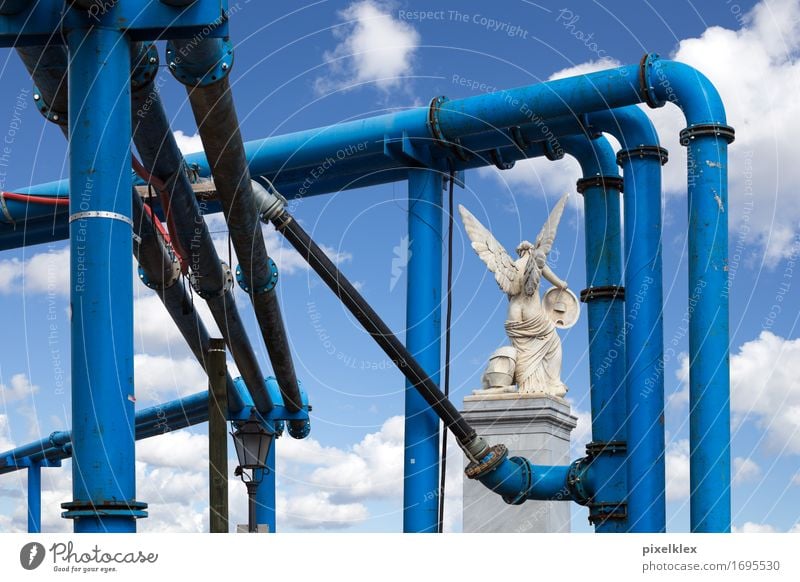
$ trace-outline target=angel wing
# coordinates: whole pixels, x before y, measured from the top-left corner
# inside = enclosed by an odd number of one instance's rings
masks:
[[[534,247],[534,254],[538,254],[537,250],[546,256],[550,251],[556,236],[558,226],[569,194],[565,193],[555,205],[537,238]]]
[[[459,204],[459,211],[467,233],[472,242],[471,246],[475,250],[479,257],[495,275],[495,279],[502,291],[508,294],[516,294],[517,282],[519,274],[514,262],[505,249],[483,225],[463,206]]]
[[[546,264],[547,256],[552,248],[556,235],[558,226],[569,194],[567,192],[555,205],[537,238],[531,253],[526,264],[523,277],[523,288],[526,294],[530,296],[537,292],[539,285],[542,271]]]

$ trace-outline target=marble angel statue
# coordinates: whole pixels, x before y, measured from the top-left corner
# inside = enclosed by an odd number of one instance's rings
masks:
[[[541,393],[562,397],[566,394],[567,389],[560,377],[562,358],[561,342],[556,331],[557,324],[565,324],[556,314],[566,309],[564,300],[557,298],[544,306],[539,291],[542,276],[554,286],[546,295],[547,300],[554,290],[557,297],[565,296],[575,321],[579,305],[573,293],[567,290],[568,284],[556,276],[547,263],[568,195],[566,193],[556,204],[534,243],[522,241],[516,250],[519,258],[514,260],[497,240],[470,212],[459,204],[459,210],[467,233],[477,254],[495,276],[496,282],[510,300],[505,328],[512,346],[502,347],[493,354],[483,378],[484,389],[475,394],[505,393],[517,391],[521,394]],[[570,325],[557,325],[564,328]]]

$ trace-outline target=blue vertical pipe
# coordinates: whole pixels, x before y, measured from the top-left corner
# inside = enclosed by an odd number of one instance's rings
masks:
[[[279,439],[274,440],[270,449],[267,458],[267,470],[263,472],[263,479],[258,487],[256,495],[256,523],[268,525],[269,533],[276,533],[276,447]]]
[[[590,519],[599,533],[619,533],[627,530],[628,522],[624,514],[624,504],[627,493],[625,461],[626,438],[624,305],[619,288],[622,282],[622,236],[619,173],[614,152],[607,139],[601,136],[592,139],[583,135],[559,138],[561,147],[580,162],[583,177],[578,183],[578,190],[584,196],[585,240],[587,289],[583,298],[587,305],[589,340],[590,391],[592,422],[592,443],[598,450],[592,461],[593,473],[596,478],[593,500],[590,506]]]
[[[27,494],[28,526],[28,533],[41,533],[41,465],[37,463],[32,463],[28,468]]]
[[[624,220],[626,365],[627,451],[628,512],[629,530],[635,532],[662,532],[666,530],[664,428],[663,330],[661,182],[661,166],[666,160],[666,151],[660,148],[657,135],[647,115],[635,105],[589,115],[592,128],[614,134],[623,146],[617,158],[623,170],[624,182]]]
[[[729,307],[728,282],[728,167],[727,148],[734,138],[734,130],[727,125],[725,110],[718,92],[707,78],[688,65],[652,58],[646,62],[645,78],[651,92],[651,105],[656,106],[669,101],[682,108],[688,127],[681,132],[681,144],[688,147],[688,199],[689,299],[694,308],[689,310],[690,396],[690,520],[692,532],[729,532],[731,527],[730,487],[731,481],[730,446]]]
[[[406,346],[435,383],[439,383],[441,340],[442,255],[443,248],[442,175],[430,169],[409,169],[408,174],[408,205],[409,260],[407,274]],[[403,532],[436,532],[438,523],[438,502],[437,498],[439,469],[439,418],[413,386],[406,381],[405,402]]]
[[[73,502],[65,505],[65,517],[75,518],[74,532],[135,532],[135,517],[145,514],[135,500],[133,352],[133,295],[131,269],[132,227],[129,223],[132,211],[130,137],[131,133],[130,48],[126,35],[118,31],[97,27],[86,30],[77,29],[67,32],[70,59],[69,73],[70,215],[81,217],[70,223],[72,387]]]

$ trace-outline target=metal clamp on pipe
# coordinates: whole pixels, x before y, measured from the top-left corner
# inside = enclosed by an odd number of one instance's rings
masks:
[[[593,300],[600,299],[616,299],[625,300],[625,290],[624,286],[616,285],[608,285],[606,286],[602,286],[590,287],[581,291],[580,294],[580,301],[586,303]]]
[[[623,192],[623,179],[616,176],[603,176],[599,175],[596,176],[578,179],[576,183],[576,189],[578,193],[582,194],[588,189],[594,187],[599,187],[606,191],[611,190],[615,190],[619,192]]]
[[[735,140],[735,131],[733,127],[719,123],[711,124],[698,124],[690,126],[682,130],[679,135],[680,145],[687,146],[697,137],[707,135],[711,135],[722,138],[729,144]]]
[[[659,158],[662,166],[668,162],[668,150],[659,146],[641,146],[625,150],[620,150],[617,155],[617,162],[621,167],[626,159],[638,157],[638,158],[653,157]]]

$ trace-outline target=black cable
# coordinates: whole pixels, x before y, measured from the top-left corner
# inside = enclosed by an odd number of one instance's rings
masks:
[[[454,171],[451,170],[449,176],[449,190],[448,209],[449,213],[448,226],[448,242],[446,298],[445,346],[443,391],[446,398],[449,398],[450,374],[451,344],[452,296],[453,250],[454,214]],[[447,433],[446,429],[443,433],[441,449],[438,524],[438,533],[443,533],[444,511],[445,492],[447,461]]]

